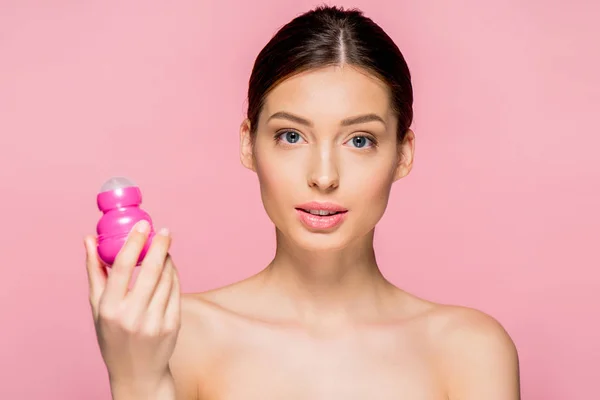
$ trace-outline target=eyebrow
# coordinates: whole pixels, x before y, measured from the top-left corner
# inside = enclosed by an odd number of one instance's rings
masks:
[[[369,114],[360,115],[347,118],[341,121],[341,126],[347,126],[362,123],[370,122],[374,121],[378,121],[386,125],[384,119],[378,115],[373,113],[367,113]],[[273,119],[283,119],[292,121],[309,127],[313,127],[314,125],[311,121],[288,112],[281,111],[275,113],[268,118],[267,122]]]

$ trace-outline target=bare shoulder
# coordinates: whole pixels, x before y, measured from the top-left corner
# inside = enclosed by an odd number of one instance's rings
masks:
[[[199,393],[203,390],[199,386],[203,375],[222,349],[222,326],[219,316],[220,311],[212,304],[203,297],[202,293],[188,293],[181,296],[181,325],[174,351],[169,364],[175,382],[178,398],[190,400],[199,398]]]
[[[450,399],[463,399],[516,400],[520,399],[519,366],[517,349],[510,335],[497,319],[481,311],[467,307],[448,305],[438,305],[431,310],[429,322],[430,336],[435,351],[437,364],[447,387]]]
[[[467,345],[470,347],[475,344],[485,346],[489,346],[492,351],[495,349],[515,351],[515,347],[511,337],[500,322],[490,315],[476,309],[467,307],[454,305],[436,304],[431,311],[430,327],[437,340],[446,347],[451,347]]]
[[[178,356],[181,356],[181,360],[188,359],[197,367],[201,366],[203,360],[207,359],[211,352],[217,345],[222,344],[226,327],[226,309],[210,299],[212,292],[204,293],[190,293],[182,294],[181,299],[181,326],[177,342],[176,353],[179,352]],[[204,357],[197,357],[200,355]]]
[[[199,399],[201,394],[206,394],[208,388],[201,386],[200,382],[209,382],[214,379],[214,367],[228,353],[232,344],[239,335],[244,325],[239,323],[239,305],[248,303],[245,293],[244,288],[249,280],[245,280],[204,292],[192,293],[185,293],[181,295],[181,325],[174,351],[169,364],[176,385],[177,397],[185,400]]]

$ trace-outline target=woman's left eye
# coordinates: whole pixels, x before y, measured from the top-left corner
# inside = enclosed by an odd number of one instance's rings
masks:
[[[355,136],[346,143],[350,143],[355,146],[353,147],[360,148],[370,147],[374,145],[374,141],[371,139],[365,136]]]

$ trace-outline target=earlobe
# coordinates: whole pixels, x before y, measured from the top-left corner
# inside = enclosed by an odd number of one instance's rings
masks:
[[[250,121],[246,118],[242,123],[240,127],[240,158],[242,165],[251,170],[256,172],[254,163],[253,150],[253,146],[251,137],[251,133]]]

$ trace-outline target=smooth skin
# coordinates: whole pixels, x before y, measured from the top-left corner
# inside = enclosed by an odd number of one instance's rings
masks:
[[[114,399],[289,400],[360,399],[479,400],[520,400],[518,355],[513,342],[501,325],[492,317],[474,309],[429,302],[400,289],[386,280],[377,266],[373,246],[374,227],[385,212],[392,184],[410,173],[414,162],[415,132],[409,130],[403,143],[396,143],[397,120],[391,108],[387,86],[361,69],[345,65],[304,72],[281,83],[268,94],[257,128],[256,140],[251,140],[249,120],[243,121],[240,128],[240,153],[242,164],[258,175],[264,208],[276,227],[277,250],[271,263],[258,274],[229,286],[202,293],[180,295],[176,269],[168,253],[169,235],[154,240],[132,290],[125,291],[146,234],[134,231],[107,277],[98,258],[92,236],[87,238],[90,295],[101,351],[109,372]],[[335,202],[349,209],[344,223],[324,233],[309,229],[300,222],[295,206],[312,200]],[[348,118],[371,113],[380,118],[349,122]],[[411,234],[408,227],[401,226],[398,237]]]

